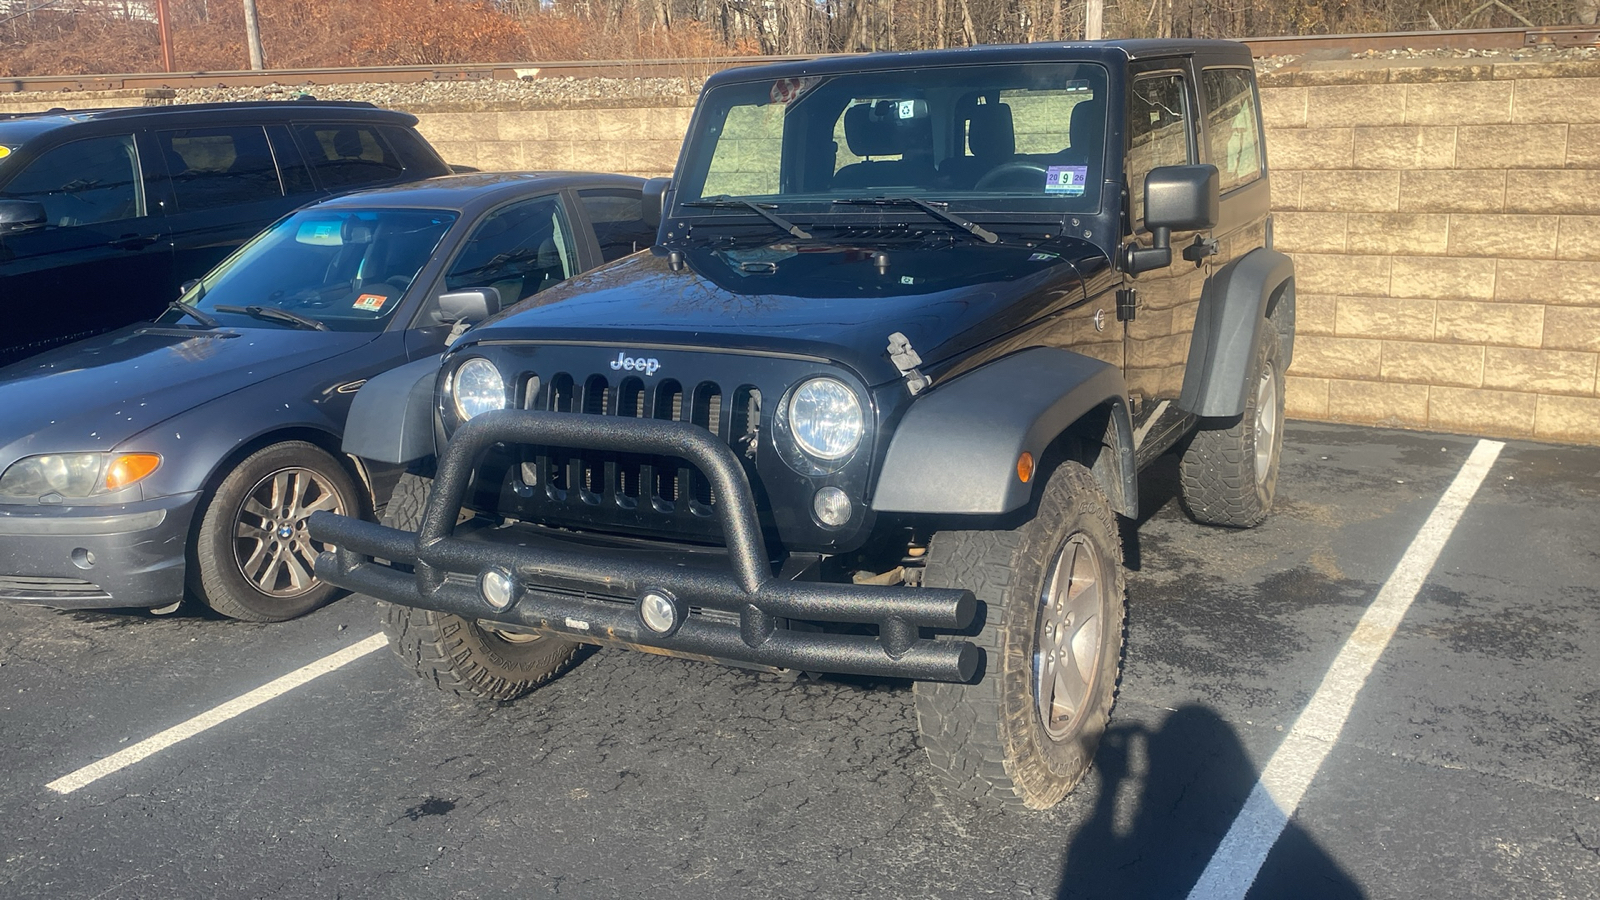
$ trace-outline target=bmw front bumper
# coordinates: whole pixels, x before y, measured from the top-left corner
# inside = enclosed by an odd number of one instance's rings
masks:
[[[68,609],[162,607],[183,598],[187,538],[199,495],[190,493],[110,507],[84,506],[45,507],[0,505],[0,600]]]

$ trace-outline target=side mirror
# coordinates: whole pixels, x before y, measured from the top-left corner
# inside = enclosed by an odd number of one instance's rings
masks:
[[[491,287],[483,287],[447,293],[438,298],[439,318],[441,322],[452,323],[469,322],[476,323],[499,311],[502,302],[497,288]]]
[[[671,177],[650,178],[644,185],[642,191],[642,215],[646,224],[655,229],[659,229],[665,210],[665,202],[672,183]]]
[[[201,279],[197,278],[193,278],[185,281],[179,286],[179,297],[181,298],[186,295],[196,286],[200,283]]]
[[[1125,252],[1124,269],[1133,274],[1165,267],[1171,263],[1171,231],[1199,231],[1215,227],[1219,217],[1219,173],[1214,165],[1160,166],[1151,170],[1145,179],[1145,226],[1152,234],[1152,248],[1142,248],[1130,243]]]
[[[9,199],[0,199],[0,234],[19,233],[48,225],[47,213],[43,204],[33,201]]]

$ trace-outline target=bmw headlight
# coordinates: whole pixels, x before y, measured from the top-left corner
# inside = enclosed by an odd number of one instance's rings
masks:
[[[838,380],[819,376],[802,383],[791,394],[785,406],[788,428],[799,448],[808,456],[825,463],[845,459],[855,452],[864,434],[865,423],[860,403],[854,391]]]
[[[495,365],[485,358],[470,358],[455,370],[451,392],[457,414],[464,421],[484,412],[505,408],[508,402],[504,381]]]
[[[143,479],[159,467],[161,460],[157,454],[88,452],[38,455],[19,460],[0,473],[0,496],[31,501],[52,493],[71,499],[81,499],[121,490]]]

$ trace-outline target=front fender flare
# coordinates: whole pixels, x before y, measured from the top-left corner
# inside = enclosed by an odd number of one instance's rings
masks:
[[[353,400],[344,430],[342,448],[345,453],[359,458],[387,463],[401,464],[435,455],[434,410],[434,389],[441,356],[430,356],[390,370],[368,380],[359,390]]]
[[[946,514],[1000,514],[1028,504],[1038,477],[1025,484],[1017,475],[1017,459],[1026,450],[1038,461],[1056,438],[1096,410],[1109,410],[1109,418],[1093,436],[1103,444],[1092,467],[1114,510],[1129,517],[1137,513],[1137,479],[1123,373],[1107,363],[1062,349],[1034,348],[997,360],[936,387],[916,399],[893,434],[871,504],[876,511]]]
[[[1258,248],[1223,267],[1207,281],[1197,311],[1183,385],[1178,404],[1179,408],[1202,417],[1233,417],[1243,413],[1260,330],[1270,327],[1266,319],[1275,296],[1293,304],[1293,262],[1287,255],[1265,248]],[[1284,317],[1291,329],[1289,337],[1279,336],[1287,344],[1284,359],[1286,367],[1292,354],[1292,305]]]

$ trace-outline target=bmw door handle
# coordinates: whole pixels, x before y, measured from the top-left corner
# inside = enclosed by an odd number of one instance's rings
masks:
[[[138,250],[143,249],[153,244],[159,239],[159,235],[126,234],[112,241],[111,246],[126,250]]]

